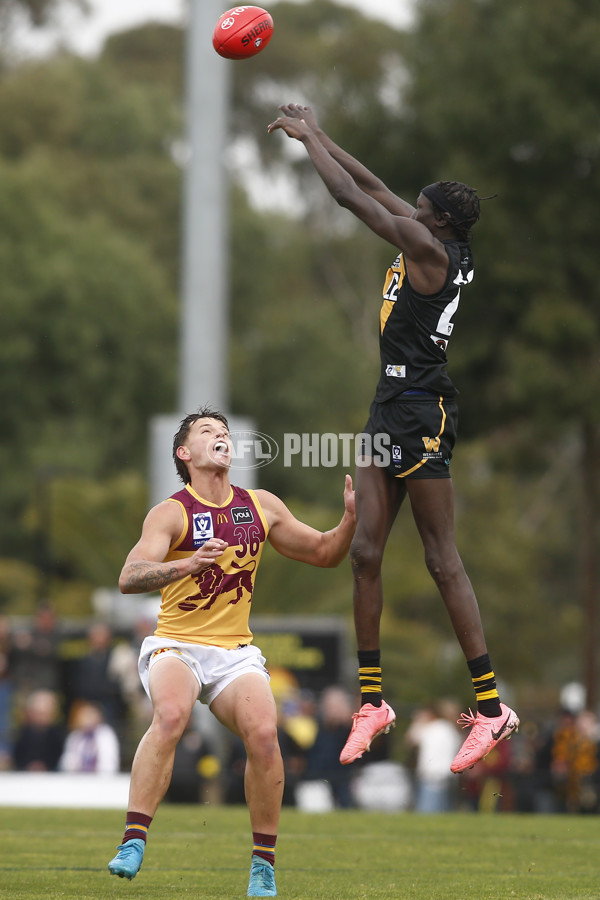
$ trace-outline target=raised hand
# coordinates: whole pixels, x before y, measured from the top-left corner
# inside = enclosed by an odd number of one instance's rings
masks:
[[[278,107],[285,117],[294,118],[304,120],[311,130],[316,131],[318,128],[316,117],[311,107],[297,104],[284,104]]]
[[[301,141],[309,135],[312,134],[312,130],[304,119],[297,119],[284,116],[277,119],[269,125],[267,130],[269,134],[278,129],[284,130],[288,136]]]

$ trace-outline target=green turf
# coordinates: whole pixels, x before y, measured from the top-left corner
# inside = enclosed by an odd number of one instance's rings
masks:
[[[311,815],[284,808],[277,851],[277,879],[279,900],[377,900],[384,897],[400,900],[504,900],[585,900],[600,897],[600,867],[598,863],[599,817],[458,814],[422,816],[409,813],[380,815],[355,811]],[[251,836],[245,807],[162,806],[152,826],[143,868],[132,883],[109,875],[106,865],[122,835],[123,814],[114,811],[0,809],[0,898],[27,900],[111,900],[167,900],[181,897],[196,900],[229,900],[246,897]]]

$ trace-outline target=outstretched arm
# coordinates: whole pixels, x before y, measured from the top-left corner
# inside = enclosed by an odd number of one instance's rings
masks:
[[[227,543],[214,537],[209,540],[190,557],[164,562],[170,547],[180,534],[183,526],[183,518],[179,504],[166,501],[151,509],[145,519],[140,540],[129,553],[119,578],[119,588],[122,593],[140,593],[156,591],[169,584],[187,575],[195,574],[215,562],[216,558],[226,549]]]
[[[326,532],[321,532],[295,518],[283,502],[277,497],[269,492],[262,490],[256,492],[270,528],[268,538],[273,547],[284,556],[319,567],[335,567],[347,556],[355,529],[355,500],[351,477],[346,475],[344,493],[344,513],[340,522],[336,527]]]
[[[410,216],[415,211],[413,206],[393,193],[383,182],[361,163],[338,145],[322,130],[311,107],[297,104],[284,104],[279,107],[284,117],[294,118],[303,120],[332,158],[338,162],[346,172],[351,175],[357,186],[376,200],[391,213],[398,216]]]
[[[268,126],[269,133],[281,128],[289,136],[303,143],[317,172],[332,196],[340,206],[347,208],[359,218],[374,232],[397,248],[405,252],[407,257],[416,263],[435,267],[447,267],[447,256],[442,244],[434,238],[432,232],[421,223],[405,215],[395,215],[371,195],[361,189],[350,174],[330,154],[304,119],[281,117]]]

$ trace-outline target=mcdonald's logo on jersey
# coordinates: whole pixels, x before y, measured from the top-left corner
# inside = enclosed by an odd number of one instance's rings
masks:
[[[427,437],[423,436],[422,438],[425,448],[428,453],[434,452],[438,453],[440,445],[440,440],[439,436],[435,438]]]
[[[217,524],[228,524],[229,521],[226,513],[218,513],[217,516]]]

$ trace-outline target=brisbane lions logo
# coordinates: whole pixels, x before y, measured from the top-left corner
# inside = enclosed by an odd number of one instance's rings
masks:
[[[235,592],[235,596],[227,601],[234,606],[242,599],[245,590],[248,594],[248,602],[251,601],[253,588],[252,577],[257,565],[256,560],[251,560],[244,566],[239,566],[233,560],[231,566],[236,572],[228,574],[216,563],[192,577],[199,589],[197,593],[188,597],[178,605],[179,609],[185,612],[198,609],[209,610],[219,596]]]

